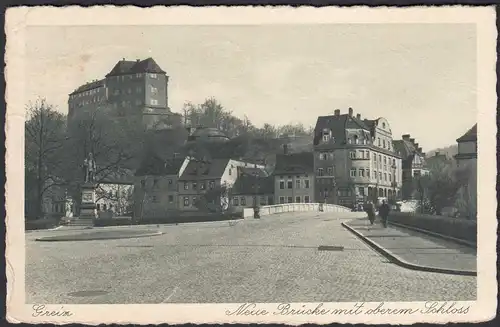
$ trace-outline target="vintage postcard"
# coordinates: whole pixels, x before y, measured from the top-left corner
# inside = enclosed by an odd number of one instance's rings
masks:
[[[8,9],[6,16],[6,139],[7,317],[11,322],[44,323],[128,324],[189,323],[356,323],[477,322],[493,319],[497,307],[495,190],[496,44],[495,12],[493,7],[336,8],[246,7],[101,7],[37,7]]]

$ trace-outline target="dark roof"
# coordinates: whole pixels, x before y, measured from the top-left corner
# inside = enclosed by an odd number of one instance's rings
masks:
[[[165,74],[166,72],[162,70],[156,62],[152,58],[148,58],[144,60],[130,61],[123,60],[118,62],[110,72],[105,77],[114,76],[131,74],[140,73],[152,73]]]
[[[411,141],[406,140],[402,139],[404,140],[393,140],[393,147],[396,153],[398,153],[403,159],[404,160],[417,153],[421,156],[425,155],[424,154],[420,152],[418,152],[418,150],[415,146]]]
[[[158,156],[152,156],[145,159],[134,175],[139,176],[152,175],[157,176],[174,175],[178,174],[181,167],[184,162],[185,158],[176,158],[165,160],[162,159]]]
[[[476,141],[477,141],[477,124],[475,124],[472,128],[467,131],[467,132],[455,141],[459,142]]]
[[[341,114],[343,115],[338,115],[320,116],[318,117],[314,132],[314,145],[318,145],[321,138],[321,133],[323,129],[327,128],[332,131],[332,137],[334,137],[337,144],[346,144],[346,129],[362,129],[370,131],[370,127],[363,121],[354,116],[350,116],[347,114]]]
[[[240,176],[243,175],[256,176],[261,177],[265,177],[269,176],[269,175],[266,170],[261,168],[247,167],[238,167],[239,173],[240,171]]]
[[[301,152],[303,153],[284,154],[280,154],[276,156],[276,163],[274,171],[274,175],[289,174],[296,174],[310,173],[314,172],[314,156],[312,152]]]
[[[186,180],[209,179],[217,179],[221,178],[228,164],[230,159],[210,159],[208,160],[190,160],[186,168],[179,179],[180,180]]]
[[[274,179],[272,176],[262,177],[258,177],[245,175],[239,177],[234,184],[232,190],[232,195],[245,195],[260,194],[258,195],[267,194],[274,194]],[[256,191],[255,186],[258,186]]]
[[[97,81],[93,81],[85,84],[79,87],[71,93],[69,94],[71,95],[82,92],[87,91],[101,87],[105,86],[104,85],[104,80],[99,80]]]

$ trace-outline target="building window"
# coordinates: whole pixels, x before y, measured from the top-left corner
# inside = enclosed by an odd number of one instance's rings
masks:
[[[376,178],[377,177],[377,173],[376,170],[373,170],[373,177]]]
[[[359,175],[360,177],[364,177],[364,171],[366,170],[362,169],[359,169]]]
[[[195,206],[197,202],[197,197],[192,197],[192,205]]]
[[[201,182],[200,185],[200,190],[205,190],[206,186],[205,182]]]
[[[158,181],[159,180],[155,179],[153,181],[153,187],[156,188],[158,187]]]
[[[377,138],[378,142],[378,146],[380,147],[381,146],[381,142],[380,138]]]
[[[157,74],[153,73],[149,74],[150,79],[151,78],[155,78],[156,79],[157,78]]]
[[[328,176],[333,176],[333,167],[329,167],[328,166],[327,171]]]
[[[369,177],[370,177],[370,172],[368,168],[366,171],[366,176]]]
[[[304,180],[305,187],[307,190],[310,186],[310,182],[307,178],[306,180]]]
[[[232,168],[230,168],[228,172],[229,176],[233,175],[232,174]]]
[[[156,196],[152,196],[152,201],[153,203],[157,203],[158,201]]]
[[[285,202],[285,198],[282,196],[279,197],[279,202],[280,204],[284,204]]]
[[[173,195],[169,195],[168,198],[169,203],[173,203],[174,199]]]
[[[389,181],[392,181],[392,175],[389,173],[388,175]]]
[[[386,140],[383,140],[383,148],[387,147],[386,146]]]
[[[287,203],[293,203],[293,197],[289,196],[288,198],[287,196]]]
[[[356,175],[356,169],[354,168],[350,170],[350,177],[355,177]]]
[[[100,205],[101,204],[97,204],[97,210],[100,211],[101,210]]]
[[[146,182],[145,180],[141,180],[140,182],[141,184],[141,188],[145,188]]]
[[[328,134],[324,134],[323,137],[323,141],[326,142],[328,141],[330,137],[329,136]]]
[[[373,160],[376,161],[377,161],[377,156],[374,152],[373,156]]]
[[[238,197],[234,197],[233,200],[233,205],[235,206],[239,206],[239,201]]]
[[[280,185],[280,189],[284,189],[285,188],[285,184],[284,180],[281,180],[279,184]]]
[[[350,153],[350,157],[351,159],[355,159],[356,157],[356,152],[355,151],[351,151]]]
[[[383,161],[385,165],[387,162],[387,157],[385,156],[383,158],[384,160]]]
[[[387,181],[387,173],[384,173],[384,180]]]
[[[301,203],[301,197],[300,196],[296,196],[295,202],[297,203]]]
[[[328,158],[328,154],[326,153],[321,153],[320,158],[322,160],[327,160]]]
[[[364,187],[359,187],[358,190],[360,196],[364,196],[365,194],[364,190],[365,191]]]
[[[189,185],[188,182],[185,182],[184,185],[184,190],[188,190],[189,189]]]
[[[246,198],[245,197],[241,197],[240,202],[241,202],[241,206],[246,206]]]
[[[304,203],[309,203],[310,201],[309,196],[305,195],[307,196],[304,196]]]
[[[209,188],[212,189],[215,187],[215,182],[214,181],[210,181],[209,184]]]
[[[106,211],[107,209],[107,208],[106,204],[103,204],[103,211]]]
[[[197,189],[197,184],[198,183],[194,182],[192,184],[192,189],[195,190]]]
[[[288,189],[292,189],[293,187],[293,181],[292,180],[288,180],[287,183],[287,187]]]
[[[354,135],[354,143],[357,144],[358,144],[358,136],[356,135]]]
[[[298,178],[296,181],[296,188],[299,189],[301,188],[301,182]]]
[[[317,175],[319,176],[323,176],[323,172],[324,172],[323,168],[318,168],[317,171]]]
[[[153,105],[158,105],[158,100],[154,99],[150,99],[150,104]]]

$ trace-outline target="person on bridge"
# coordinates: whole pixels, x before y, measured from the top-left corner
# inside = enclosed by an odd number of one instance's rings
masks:
[[[364,210],[367,214],[371,225],[373,225],[375,220],[375,208],[374,204],[370,201],[368,201],[365,203]]]
[[[388,219],[390,211],[390,207],[389,206],[384,199],[382,202],[382,204],[379,209],[379,215],[381,216],[383,225],[386,229],[388,224]]]

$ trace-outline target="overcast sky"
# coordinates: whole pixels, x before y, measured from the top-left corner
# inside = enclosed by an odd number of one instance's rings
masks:
[[[432,24],[398,24],[348,25],[333,24],[329,25],[193,26],[122,26],[30,27],[27,32],[26,57],[26,97],[30,101],[42,96],[58,107],[60,111],[67,112],[67,95],[86,81],[103,78],[122,57],[131,60],[152,57],[170,77],[169,90],[169,105],[174,112],[179,112],[186,101],[201,103],[205,98],[213,96],[237,116],[247,115],[255,125],[301,122],[307,125],[315,124],[317,116],[331,114],[337,108],[346,113],[349,106],[364,117],[373,119],[382,116],[389,120],[395,139],[407,133],[415,137],[425,151],[452,144],[476,122],[476,33],[474,25]]]

